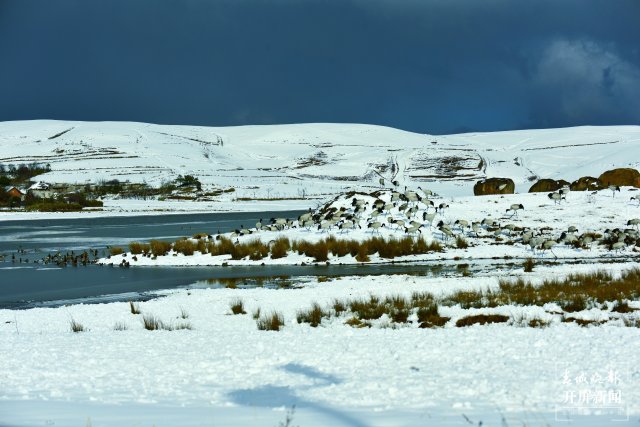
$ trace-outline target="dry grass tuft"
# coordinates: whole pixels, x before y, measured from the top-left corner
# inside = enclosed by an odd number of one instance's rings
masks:
[[[80,323],[76,321],[72,318],[70,321],[70,327],[71,331],[75,333],[80,332],[84,332],[89,330]]]
[[[286,257],[291,249],[291,243],[289,239],[285,237],[278,237],[271,245],[271,259],[278,259]]]
[[[318,303],[313,303],[310,309],[298,311],[297,315],[297,319],[298,323],[309,323],[311,327],[316,327],[320,325],[323,317],[329,317],[329,313],[323,310]]]
[[[456,327],[463,327],[470,326],[476,324],[482,325],[492,323],[504,323],[509,320],[509,316],[494,314],[486,315],[488,314],[481,314],[477,315],[474,315],[461,318],[456,321]]]
[[[155,316],[151,314],[144,314],[143,317],[143,325],[145,329],[150,331],[157,330],[167,330],[169,331],[173,329],[170,325],[163,322]]]
[[[152,255],[157,256],[163,256],[167,254],[171,249],[171,243],[169,242],[158,240],[151,240],[149,244],[150,246],[150,251]]]
[[[173,250],[177,253],[181,253],[187,256],[192,256],[197,249],[198,245],[193,241],[187,238],[180,240],[176,241],[173,245]]]
[[[238,298],[231,301],[230,306],[231,312],[235,315],[246,314],[246,312],[244,309],[244,305],[242,299]]]
[[[130,312],[135,315],[142,313],[139,307],[139,304],[132,301],[129,301]]]
[[[111,256],[119,255],[124,253],[124,252],[123,248],[119,247],[111,247],[109,250]]]
[[[122,322],[116,322],[114,325],[113,330],[116,331],[123,331],[128,330],[128,326],[126,323]]]
[[[524,273],[525,272],[532,272],[535,265],[535,263],[533,259],[531,258],[527,258],[523,264]]]
[[[469,245],[465,238],[459,234],[456,238],[456,247],[460,249],[465,249],[469,247]]]
[[[272,331],[279,331],[284,325],[284,319],[283,315],[275,311],[270,314],[259,318],[256,323],[259,330]]]

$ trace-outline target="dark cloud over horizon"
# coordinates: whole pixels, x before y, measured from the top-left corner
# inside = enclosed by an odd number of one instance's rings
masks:
[[[355,122],[385,125],[421,132],[444,133],[467,130],[491,130],[582,125],[640,124],[640,2],[634,0],[609,2],[584,0],[507,1],[447,0],[138,0],[70,1],[0,0],[0,120],[49,118],[75,120],[119,120],[219,126],[228,125],[309,122]]]

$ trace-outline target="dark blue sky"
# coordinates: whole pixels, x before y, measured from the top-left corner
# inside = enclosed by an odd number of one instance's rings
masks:
[[[444,133],[467,130],[497,130],[580,125],[640,124],[640,0],[567,0],[191,0],[0,0],[0,121],[44,118],[78,120],[121,120],[176,124],[223,125],[311,122],[354,122],[386,125],[419,132]]]

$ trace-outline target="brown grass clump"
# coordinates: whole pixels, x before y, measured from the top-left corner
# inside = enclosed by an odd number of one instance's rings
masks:
[[[430,328],[443,327],[451,318],[440,316],[437,305],[434,301],[431,305],[423,306],[419,307],[416,313],[418,318],[419,326],[421,328]]]
[[[459,234],[456,238],[456,247],[460,249],[465,249],[469,247],[469,245],[467,241],[460,235]]]
[[[299,254],[308,256],[313,257],[315,262],[324,262],[328,260],[329,250],[327,239],[323,239],[315,243],[304,241],[296,241],[294,244],[294,248]]]
[[[207,252],[207,243],[203,240],[199,239],[196,244],[196,250],[202,254],[206,254]]]
[[[329,313],[325,312],[318,303],[314,303],[310,309],[298,311],[297,315],[297,319],[298,323],[309,323],[311,327],[316,327],[320,325],[323,317],[328,317]]]
[[[151,240],[149,244],[151,253],[155,256],[163,256],[167,254],[171,249],[171,243],[169,242],[158,240]]]
[[[354,316],[345,321],[345,324],[352,327],[359,328],[370,327],[371,325],[370,323],[361,321],[361,320]]]
[[[363,299],[353,300],[348,303],[349,308],[359,319],[368,320],[378,319],[379,318],[388,311],[386,306],[382,303],[378,297],[372,295],[367,299]]]
[[[539,318],[533,318],[529,320],[528,325],[529,327],[540,328],[544,328],[548,326],[549,326],[550,322],[544,320]]]
[[[211,256],[226,255],[231,254],[232,251],[235,245],[229,238],[225,237],[220,237],[217,241],[213,242],[207,242],[207,251]]]
[[[601,322],[594,320],[590,320],[582,319],[571,317],[563,317],[561,322],[568,323],[575,323],[583,327],[585,327],[591,325],[598,325],[605,322]]]
[[[131,313],[136,315],[141,313],[141,311],[139,307],[139,304],[132,301],[129,301],[130,311]]]
[[[623,313],[628,313],[633,312],[636,310],[629,306],[627,301],[623,301],[619,300],[618,302],[617,300],[611,310],[612,312]]]
[[[129,250],[132,254],[136,255],[144,253],[143,252],[143,244],[139,242],[130,242],[129,245]]]
[[[143,325],[146,330],[171,330],[170,325],[167,325],[154,315],[150,314],[145,314],[143,317]]]
[[[109,251],[110,251],[110,255],[114,256],[117,255],[123,254],[124,252],[123,248],[119,247],[111,247]]]
[[[89,330],[80,323],[76,321],[72,318],[70,321],[70,327],[71,331],[75,333],[80,332],[88,331]]]
[[[347,306],[344,302],[337,299],[334,299],[333,304],[332,302],[332,307],[334,311],[336,316],[340,316],[341,313],[346,311],[347,310]]]
[[[192,256],[197,248],[197,244],[190,239],[185,239],[180,240],[176,241],[173,245],[173,249],[175,252],[184,254],[186,256]]]
[[[490,323],[504,323],[508,321],[510,317],[496,314],[489,315],[483,314],[478,315],[474,315],[461,318],[456,321],[456,327],[463,327],[470,326],[476,324],[484,325]]]
[[[523,264],[523,268],[524,272],[532,272],[535,265],[535,263],[533,259],[531,258],[527,258]]]
[[[249,257],[250,259],[255,261],[260,260],[268,256],[269,252],[268,245],[264,243],[258,239],[254,239],[247,242],[234,245],[233,246],[230,252],[231,258],[234,260],[240,260]]]
[[[256,321],[258,330],[275,331],[279,331],[284,325],[284,319],[283,315],[275,311],[270,314],[260,318]]]
[[[272,243],[270,248],[271,254],[271,259],[277,259],[281,258],[286,257],[288,253],[291,248],[291,243],[289,239],[285,237],[279,237]]]
[[[244,307],[243,301],[239,298],[237,298],[230,303],[230,307],[231,311],[234,315],[245,314],[246,314],[246,310],[245,312]]]
[[[357,262],[369,262],[370,260],[366,245],[362,245],[358,250],[358,251],[355,258]]]

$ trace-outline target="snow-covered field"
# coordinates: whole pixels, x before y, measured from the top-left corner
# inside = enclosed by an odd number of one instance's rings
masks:
[[[285,425],[287,414],[295,407],[291,426],[373,426],[458,425],[509,426],[620,425],[620,418],[636,424],[640,416],[639,328],[626,326],[622,316],[602,306],[572,314],[577,318],[607,322],[595,327],[562,322],[552,307],[505,306],[475,309],[441,305],[441,315],[452,318],[443,328],[419,329],[416,320],[397,325],[382,318],[366,329],[345,325],[346,316],[333,316],[316,328],[297,323],[296,313],[316,302],[325,308],[335,299],[396,295],[409,296],[415,291],[428,291],[440,299],[459,290],[495,289],[501,273],[486,272],[470,277],[376,276],[313,280],[296,289],[198,289],[166,291],[162,298],[139,303],[142,314],[132,314],[128,303],[82,304],[18,311],[0,310],[0,426],[74,425],[115,426]],[[403,257],[394,261],[440,260],[444,262],[511,257],[516,264],[529,257],[561,260],[559,266],[537,264],[532,273],[514,272],[534,281],[604,268],[615,274],[637,266],[638,240],[613,250],[593,242],[580,249],[562,243],[535,253],[522,239],[527,228],[548,240],[556,240],[573,225],[576,236],[628,228],[627,221],[640,216],[635,188],[624,187],[621,192],[572,192],[558,205],[544,193],[526,194],[533,177],[572,180],[618,167],[639,167],[640,126],[589,127],[434,136],[369,125],[318,124],[219,128],[122,123],[33,121],[0,123],[1,164],[50,163],[53,171],[35,179],[79,184],[114,179],[158,185],[181,174],[196,174],[207,189],[236,189],[207,201],[105,200],[105,211],[56,214],[0,211],[0,220],[189,212],[264,211],[316,208],[349,190],[370,193],[380,189],[379,178],[399,180],[398,188],[434,190],[433,203],[450,205],[413,236],[443,243],[446,251]],[[395,206],[378,218],[386,225],[374,233],[366,226],[373,221],[371,204],[357,222],[362,228],[345,232],[302,227],[232,236],[241,243],[257,238],[267,243],[283,235],[293,240],[317,241],[328,236],[360,240],[374,236],[403,237],[407,231],[389,223],[388,218],[427,223],[423,214],[435,211],[423,203],[410,219]],[[196,265],[249,264],[255,262],[197,253],[151,257],[116,256],[102,262],[138,265]],[[513,178],[518,195],[471,197],[474,181],[493,176]],[[280,332],[258,330],[252,311],[281,311],[286,324]],[[508,315],[508,323],[455,327],[455,320],[475,312]],[[171,326],[188,323],[192,329],[149,331],[143,328],[142,316],[152,314]],[[567,413],[562,407],[585,407],[601,394],[608,409],[586,409],[587,417]],[[467,240],[469,247],[461,250],[436,224],[441,221]],[[455,225],[457,220],[477,222],[490,218],[499,226],[479,227],[477,233]],[[311,263],[312,258],[292,253],[288,257],[256,263]],[[241,297],[248,315],[230,315],[230,302]],[[525,327],[528,320],[536,318],[551,322],[547,328]],[[351,209],[352,196],[335,200],[333,207]],[[89,330],[75,334],[69,329],[72,318]],[[356,263],[350,256],[329,258],[330,263]],[[514,203],[525,206],[515,215],[507,211]],[[631,311],[624,319],[638,319],[638,311]],[[387,262],[374,254],[369,262]],[[584,264],[561,263],[580,258]],[[386,202],[391,193],[378,195]]]
[[[53,183],[57,182],[82,184],[114,179],[156,185],[186,174],[196,175],[208,190],[234,188],[235,191],[215,197],[209,202],[188,202],[184,203],[107,200],[103,214],[177,210],[208,211],[291,209],[311,207],[339,193],[353,190],[368,191],[379,187],[379,178],[384,176],[387,186],[393,177],[401,187],[425,186],[447,197],[471,196],[474,181],[487,177],[508,177],[514,180],[517,192],[527,192],[533,177],[573,180],[585,175],[598,176],[606,170],[616,167],[637,167],[640,161],[637,155],[640,145],[640,126],[585,127],[433,136],[377,126],[354,124],[310,124],[228,127],[173,126],[120,122],[41,121],[0,122],[0,163],[11,164],[38,162],[51,165],[52,171],[37,178]],[[40,214],[0,212],[0,219],[32,217]],[[240,202],[240,198],[281,200]]]
[[[345,317],[332,318],[316,328],[296,322],[296,312],[315,302],[327,307],[334,298],[345,299],[375,295],[409,295],[415,291],[428,291],[441,298],[457,290],[496,287],[497,277],[425,278],[402,275],[337,279],[310,283],[300,289],[199,289],[167,291],[165,298],[139,303],[142,314],[132,314],[127,303],[70,306],[19,311],[0,310],[0,425],[84,425],[89,422],[94,426],[143,425],[278,425],[292,406],[296,407],[293,425],[307,426],[440,425],[467,425],[466,416],[476,425],[565,425],[566,414],[559,411],[572,391],[578,394],[580,387],[563,383],[563,375],[617,375],[617,381],[589,387],[619,391],[624,416],[635,422],[640,414],[640,372],[636,363],[640,346],[640,328],[626,327],[616,318],[601,326],[581,327],[573,323],[552,322],[548,328],[521,327],[516,324],[499,324],[458,328],[451,324],[466,312],[496,312],[522,319],[549,314],[541,308],[510,306],[479,310],[443,307],[441,313],[454,319],[441,329],[419,329],[415,323],[385,329],[383,319],[375,327],[358,329],[343,324]],[[284,315],[285,327],[279,332],[259,331],[250,313],[259,308],[264,313],[276,309]],[[169,324],[190,323],[192,330],[145,331],[141,317],[150,313]],[[548,278],[576,271],[592,271],[593,266],[540,267],[525,277]],[[615,416],[590,410],[590,417],[573,425],[616,425]],[[237,298],[243,299],[247,315],[231,315],[230,303]],[[593,309],[575,315],[590,318],[609,318],[610,312]],[[71,318],[85,326],[89,331],[74,333],[70,331]],[[616,273],[629,266],[610,265],[606,268]],[[113,330],[116,324],[124,325],[127,330]]]

